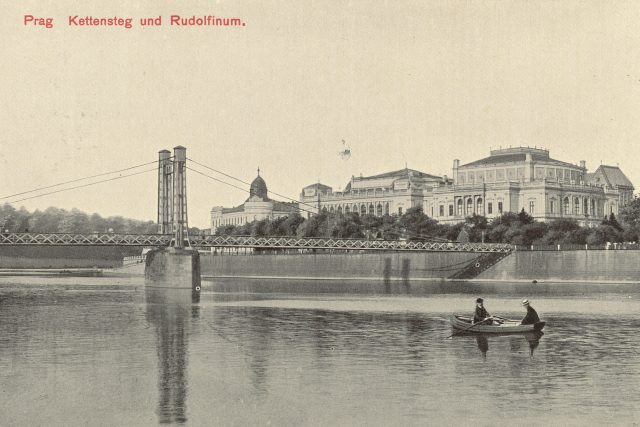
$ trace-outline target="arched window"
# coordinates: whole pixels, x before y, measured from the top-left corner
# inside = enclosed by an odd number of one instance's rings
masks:
[[[374,205],[371,203],[369,206],[368,212],[370,215],[374,215],[375,211]]]
[[[588,200],[585,196],[583,199],[583,214],[586,215],[588,214]]]
[[[337,211],[338,214],[342,214],[343,212],[342,206],[338,206]]]
[[[476,202],[476,208],[475,212],[479,215],[483,215],[484,213],[483,204],[483,200],[482,198],[478,198]]]
[[[550,213],[553,214],[555,213],[555,199],[551,199],[550,202]]]
[[[577,197],[575,197],[574,200],[574,213],[575,215],[579,215],[580,213],[580,199]]]
[[[565,197],[563,201],[564,210],[564,214],[568,215],[570,212],[570,202],[568,197]]]
[[[382,204],[378,203],[376,210],[376,215],[380,217],[381,216],[383,215],[383,211]]]
[[[389,215],[389,203],[385,203],[385,206],[384,211],[385,215]]]
[[[473,202],[472,198],[468,198],[467,200],[466,209],[466,214],[467,216],[471,216],[473,213]]]
[[[334,213],[335,211],[333,206],[331,206],[329,210],[331,212],[329,213]]]
[[[365,215],[367,212],[367,208],[365,204],[362,204],[360,208],[360,215]]]
[[[463,214],[463,203],[462,199],[458,199],[457,206],[457,214],[458,216],[462,216]]]
[[[349,205],[346,205],[345,208],[345,214],[346,214],[350,213],[350,209],[351,210]]]
[[[596,216],[597,214],[596,206],[596,202],[595,199],[591,199],[591,212],[590,212],[592,216]]]

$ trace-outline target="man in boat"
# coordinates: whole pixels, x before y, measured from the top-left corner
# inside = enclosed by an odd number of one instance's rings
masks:
[[[526,299],[522,301],[522,306],[526,308],[527,309],[527,313],[523,320],[521,322],[522,325],[525,325],[534,324],[541,321],[536,311],[531,307],[530,302]]]
[[[476,298],[476,305],[474,317],[474,323],[483,322],[488,325],[493,323],[490,315],[484,307],[482,298]]]

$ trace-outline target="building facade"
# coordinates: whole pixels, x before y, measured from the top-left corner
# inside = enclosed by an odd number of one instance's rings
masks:
[[[221,206],[216,206],[211,209],[211,232],[215,233],[219,227],[229,225],[243,225],[257,220],[268,219],[273,219],[291,214],[299,211],[297,202],[282,202],[270,199],[268,196],[268,191],[266,183],[260,175],[260,171],[258,168],[258,175],[252,182],[250,186],[248,199],[242,204],[238,206],[230,208],[226,208]]]
[[[485,216],[490,219],[507,212],[519,212],[523,209],[537,220],[546,221],[563,218],[575,219],[583,225],[596,225],[611,213],[617,216],[620,208],[633,199],[633,185],[617,166],[600,166],[594,173],[588,173],[585,162],[581,161],[578,165],[550,158],[548,150],[525,147],[490,150],[489,157],[461,165],[457,158],[453,164],[453,182],[436,187],[424,195],[423,201],[424,213],[441,222],[457,223],[474,214]]]
[[[431,191],[435,187],[453,183],[446,177],[441,177],[406,168],[401,170],[365,177],[357,177],[353,176],[343,191],[334,192],[330,186],[318,183],[304,187],[300,195],[300,205],[306,212],[307,217],[320,211],[343,213],[356,212],[362,215],[369,214],[380,216],[387,214],[393,214],[402,215],[409,208],[422,205],[426,193]]]

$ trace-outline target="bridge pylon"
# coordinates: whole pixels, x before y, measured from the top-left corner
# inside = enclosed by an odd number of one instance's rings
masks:
[[[168,247],[154,249],[146,254],[145,276],[147,286],[170,289],[187,289],[199,295],[200,287],[200,262],[199,253],[191,248],[188,233],[187,198],[186,183],[186,148],[182,146],[175,146],[172,159],[168,150],[159,151],[158,172],[158,233],[166,235],[173,235]]]
[[[171,152],[168,150],[161,150],[159,153],[158,168],[158,203],[157,222],[159,234],[171,234],[173,231],[173,192],[172,179],[173,163],[171,159]]]

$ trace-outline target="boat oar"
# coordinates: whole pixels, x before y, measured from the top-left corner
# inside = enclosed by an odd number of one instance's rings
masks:
[[[474,327],[484,323],[488,321],[492,321],[494,317],[490,317],[486,319],[476,323],[465,329],[457,331],[453,333],[444,339],[452,338],[450,337],[454,336],[457,333],[464,332],[468,331]]]

